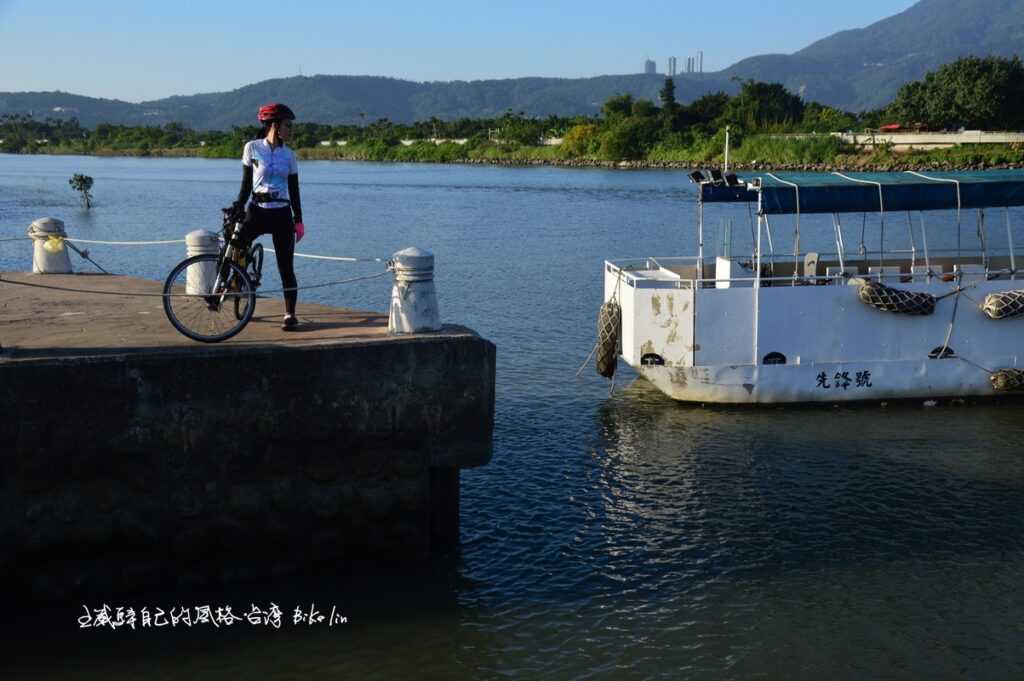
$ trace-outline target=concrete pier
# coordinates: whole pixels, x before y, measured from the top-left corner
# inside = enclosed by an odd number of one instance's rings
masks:
[[[284,303],[260,298],[253,321],[236,337],[214,346],[195,343],[177,333],[164,316],[160,298],[76,293],[20,286],[18,282],[123,293],[159,293],[158,282],[116,276],[3,274],[0,286],[0,569],[6,587],[41,599],[102,592],[127,584],[140,588],[161,584],[208,584],[370,560],[412,564],[458,543],[459,470],[489,462],[494,410],[495,346],[469,329],[448,325],[439,333],[389,337],[384,315],[299,303],[300,332],[287,333],[278,329]]]

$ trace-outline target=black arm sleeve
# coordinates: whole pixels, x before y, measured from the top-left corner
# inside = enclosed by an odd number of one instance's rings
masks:
[[[243,173],[241,186],[238,197],[237,202],[243,205],[247,202],[251,194],[253,186],[253,166],[243,166]]]
[[[298,174],[290,174],[288,177],[289,197],[295,223],[303,223],[298,178]]]

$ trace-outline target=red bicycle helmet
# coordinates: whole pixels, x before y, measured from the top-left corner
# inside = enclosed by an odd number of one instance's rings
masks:
[[[296,118],[293,112],[288,106],[278,103],[271,103],[261,107],[258,112],[258,118],[259,122],[267,122],[287,120],[293,120]]]

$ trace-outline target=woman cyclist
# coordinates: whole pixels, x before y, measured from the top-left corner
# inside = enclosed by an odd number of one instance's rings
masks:
[[[284,288],[285,314],[281,329],[292,330],[299,324],[295,314],[297,296],[297,282],[294,272],[294,246],[304,235],[297,171],[297,163],[294,153],[285,144],[291,136],[294,114],[290,108],[281,103],[271,103],[259,108],[258,119],[263,127],[259,138],[246,143],[242,154],[243,173],[241,186],[235,208],[246,212],[240,237],[246,249],[256,237],[268,233],[272,235],[280,277]]]

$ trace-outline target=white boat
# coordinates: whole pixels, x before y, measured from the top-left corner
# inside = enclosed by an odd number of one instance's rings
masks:
[[[900,173],[766,174],[742,178],[693,172],[700,193],[696,257],[648,257],[604,262],[604,303],[599,323],[598,370],[606,376],[613,373],[618,356],[672,399],[690,402],[763,404],[989,396],[1024,388],[1024,374],[1018,361],[1024,356],[1024,273],[1017,273],[1010,207],[1024,205],[1024,170],[959,173]],[[729,254],[704,257],[704,206],[724,202],[756,203],[756,216],[751,210],[752,252],[738,258]],[[800,248],[800,220],[812,215],[831,216],[833,253],[805,252]],[[945,242],[955,228],[957,248],[928,250],[929,222],[934,210],[950,211]],[[793,250],[781,257],[772,248],[771,218],[782,215],[793,225]],[[861,215],[870,213],[883,236],[876,251],[864,250]],[[904,239],[909,226],[909,248],[886,249],[883,230],[897,220]],[[862,248],[847,249],[842,220],[855,213]],[[1005,247],[991,247],[996,228]]]

